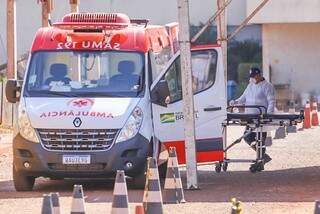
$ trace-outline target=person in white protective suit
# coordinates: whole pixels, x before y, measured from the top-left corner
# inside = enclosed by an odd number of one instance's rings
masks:
[[[275,108],[275,90],[272,84],[265,80],[260,69],[256,68],[251,68],[249,72],[250,72],[250,80],[249,84],[242,95],[236,100],[231,100],[229,105],[240,105],[244,104],[245,106],[252,105],[263,106],[267,109],[267,113],[273,113]],[[264,163],[270,162],[272,160],[270,156],[266,154],[265,141],[267,134],[266,132],[263,132],[262,137],[262,142],[264,147],[262,150],[262,155],[264,159]],[[254,144],[256,137],[256,132],[252,132],[243,139],[250,145],[252,149],[256,150],[256,145]],[[252,114],[259,113],[259,109],[251,108],[246,108],[246,113],[250,113]],[[249,129],[246,129],[245,133],[248,133]],[[263,108],[264,113],[266,113]]]

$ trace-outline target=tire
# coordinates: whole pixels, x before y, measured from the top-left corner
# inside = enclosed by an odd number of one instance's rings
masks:
[[[260,172],[264,170],[264,166],[263,162],[260,162],[257,166],[257,171]]]
[[[216,173],[221,173],[222,165],[220,162],[216,164],[215,169]]]
[[[35,177],[27,176],[26,176],[22,173],[16,170],[14,166],[13,167],[13,178],[14,186],[17,192],[18,191],[32,191],[32,190],[34,186],[35,181]]]
[[[251,165],[249,169],[251,173],[256,173],[257,171],[257,170],[255,165]]]
[[[224,164],[223,162],[222,168],[224,172],[226,172],[228,168],[228,163],[226,161]]]
[[[135,189],[144,189],[145,187],[146,180],[146,176],[145,171],[144,171],[140,173],[134,177],[133,178],[133,185]]]

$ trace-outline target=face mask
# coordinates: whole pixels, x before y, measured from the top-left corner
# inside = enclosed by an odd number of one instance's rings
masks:
[[[257,82],[255,78],[250,78],[249,82],[252,83],[256,84]]]

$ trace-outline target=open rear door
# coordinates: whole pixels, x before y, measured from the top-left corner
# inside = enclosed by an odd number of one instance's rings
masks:
[[[196,145],[198,162],[210,162],[223,160],[223,142],[222,123],[226,118],[226,92],[224,80],[224,75],[221,50],[219,46],[199,46],[192,49],[192,62],[193,82],[195,113]],[[186,163],[185,156],[185,152],[183,110],[180,57],[178,53],[163,73],[155,82],[152,87],[162,80],[166,80],[168,84],[170,93],[170,102],[166,107],[155,104],[152,104],[153,111],[155,134],[158,139],[168,147],[173,146],[177,148],[178,160],[180,164]]]

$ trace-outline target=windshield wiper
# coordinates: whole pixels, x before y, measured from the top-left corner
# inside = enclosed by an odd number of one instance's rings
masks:
[[[96,97],[97,95],[103,97],[128,97],[127,95],[123,95],[119,94],[116,92],[78,92],[77,95],[80,96],[84,96],[88,97],[93,96],[91,97]]]
[[[34,92],[42,94],[46,95],[45,94],[55,95],[65,97],[80,97],[76,94],[72,93],[70,94],[65,92],[55,91],[31,91],[29,92]]]

